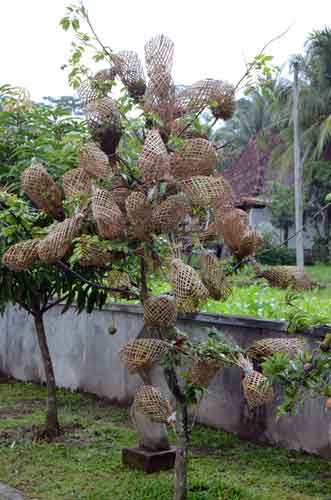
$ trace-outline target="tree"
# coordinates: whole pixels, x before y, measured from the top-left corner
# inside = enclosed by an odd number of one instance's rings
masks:
[[[47,407],[45,428],[41,431],[40,436],[51,438],[60,432],[57,410],[55,375],[48,345],[44,322],[45,313],[60,302],[65,302],[63,311],[67,310],[72,303],[76,303],[79,311],[85,309],[91,312],[95,306],[102,307],[106,300],[109,289],[100,280],[100,274],[89,268],[78,268],[78,272],[69,269],[68,264],[56,258],[51,266],[34,265],[38,259],[36,252],[36,242],[47,235],[48,227],[53,220],[49,212],[47,187],[49,182],[61,192],[50,176],[46,172],[45,198],[41,197],[39,201],[46,211],[37,211],[22,195],[20,174],[25,174],[30,166],[32,156],[40,156],[33,164],[36,171],[40,172],[40,158],[47,162],[48,170],[58,176],[78,161],[76,152],[78,132],[80,141],[84,135],[83,127],[70,118],[59,108],[52,110],[46,106],[32,104],[27,108],[14,104],[15,94],[7,85],[2,96],[1,107],[7,111],[0,111],[0,148],[2,171],[1,180],[4,186],[0,191],[0,253],[2,257],[2,264],[0,268],[0,303],[2,312],[8,303],[17,304],[33,316],[47,385]],[[61,201],[58,213],[60,220],[66,215]],[[66,213],[72,212],[72,206],[67,206]]]
[[[271,221],[274,227],[281,229],[283,232],[283,241],[287,243],[288,237],[288,232],[289,228],[293,225],[294,219],[294,198],[293,187],[284,185],[278,182],[274,182],[271,186],[270,193],[271,191],[271,199],[272,199],[270,207],[271,213]]]

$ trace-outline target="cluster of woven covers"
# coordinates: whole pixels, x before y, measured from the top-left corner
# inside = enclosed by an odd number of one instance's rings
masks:
[[[35,206],[57,221],[43,238],[21,242],[10,248],[3,257],[4,264],[13,271],[20,271],[36,264],[50,264],[68,256],[72,250],[72,242],[84,232],[86,226],[93,227],[100,240],[113,241],[151,241],[155,234],[183,233],[192,231],[192,215],[197,208],[209,213],[210,227],[204,226],[206,233],[211,227],[215,239],[223,238],[233,253],[241,259],[254,254],[260,240],[258,234],[250,230],[246,214],[235,208],[233,190],[216,170],[219,159],[214,146],[203,133],[196,131],[190,124],[195,115],[208,108],[217,119],[230,119],[234,110],[234,88],[224,81],[209,79],[199,81],[183,89],[175,86],[171,74],[173,63],[174,43],[164,35],[156,35],[145,44],[146,73],[136,52],[124,51],[114,55],[112,66],[83,82],[79,90],[80,101],[90,133],[90,139],[80,146],[78,166],[66,172],[60,179],[53,179],[43,164],[35,164],[24,171],[21,181],[22,189]],[[223,271],[216,259],[206,253],[201,256],[201,275],[178,258],[171,261],[171,279],[176,310],[196,313],[210,296],[220,300],[228,297],[230,290]],[[121,172],[122,165],[118,152],[123,133],[123,118],[115,100],[111,96],[114,78],[119,78],[129,94],[146,114],[146,128],[137,163],[138,182],[129,184]],[[82,237],[83,254],[80,262],[82,266],[104,267],[111,261],[112,255],[105,245],[90,242]],[[65,216],[64,201],[81,199],[81,210],[72,217]],[[179,138],[176,147],[169,146],[169,137]],[[161,195],[153,196],[160,184],[164,187]]]
[[[240,367],[241,374],[242,393],[250,409],[254,409],[272,403],[274,396],[274,390],[268,380],[256,367],[260,362],[277,353],[282,353],[291,358],[296,356],[306,348],[303,340],[298,338],[268,338],[256,341],[252,344],[245,354],[239,353],[233,357],[229,365]],[[147,372],[157,364],[161,364],[167,354],[176,352],[176,345],[169,341],[152,338],[142,338],[131,341],[122,347],[120,354],[122,360],[126,365],[131,374]],[[133,407],[143,413],[154,421],[172,425],[174,421],[174,409],[167,395],[163,394],[158,388],[148,384],[143,384],[138,390],[135,396]],[[190,384],[207,390],[216,375],[221,372],[225,365],[215,358],[190,355],[190,350],[185,348],[185,343],[177,354],[185,355],[187,368],[184,374],[181,370],[181,376]]]

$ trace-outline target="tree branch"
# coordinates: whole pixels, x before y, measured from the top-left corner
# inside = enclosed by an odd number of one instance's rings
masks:
[[[273,43],[281,38],[287,34],[294,24],[292,23],[285,31],[278,35],[273,38],[266,43],[260,51],[255,58],[261,56],[264,52],[267,47],[268,47]],[[248,66],[245,73],[244,74],[239,80],[234,89],[235,91],[238,90],[239,85],[243,82],[243,80],[247,77],[254,66],[255,62],[253,60]]]

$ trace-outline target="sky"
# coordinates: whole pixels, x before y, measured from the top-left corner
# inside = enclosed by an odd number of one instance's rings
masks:
[[[267,51],[278,65],[285,63],[289,55],[302,52],[307,33],[331,23],[331,3],[327,0],[316,0],[312,3],[301,0],[279,0],[275,1],[241,0],[234,2],[218,0],[162,0],[84,0],[95,28],[103,42],[114,50],[136,50],[143,58],[143,48],[146,41],[155,34],[163,33],[175,41],[175,58],[173,76],[176,84],[188,84],[203,78],[214,78],[227,80],[235,84],[245,72],[245,60],[250,61],[270,39],[286,30],[289,26],[293,25],[287,35],[275,42]],[[60,69],[67,62],[70,50],[71,36],[60,28],[59,21],[65,13],[66,6],[74,0],[0,0],[0,84],[5,83],[26,87],[33,99],[38,100],[47,95],[55,96],[74,94],[67,83],[67,72]]]

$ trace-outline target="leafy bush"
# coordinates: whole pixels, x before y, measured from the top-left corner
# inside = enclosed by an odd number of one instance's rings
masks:
[[[258,251],[256,255],[257,260],[262,264],[269,265],[296,265],[296,253],[294,249],[283,247],[276,246],[274,237],[273,233],[267,232],[263,234],[263,244]]]

